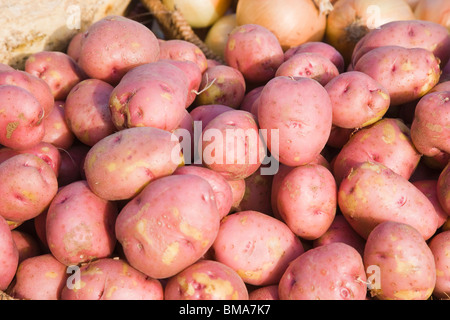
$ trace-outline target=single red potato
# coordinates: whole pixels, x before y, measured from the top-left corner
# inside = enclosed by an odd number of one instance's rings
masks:
[[[6,220],[0,215],[0,242],[3,244],[0,248],[0,262],[2,266],[0,269],[0,290],[5,291],[12,281],[15,276],[19,261],[19,252],[16,246],[9,226]]]
[[[65,101],[55,101],[54,107],[50,113],[46,118],[44,122],[44,129],[45,133],[42,141],[53,144],[55,147],[66,150],[71,147],[75,140],[75,136],[67,124],[65,117]]]
[[[444,231],[437,234],[431,239],[428,245],[433,255],[435,261],[436,271],[436,283],[433,290],[433,296],[439,299],[448,299],[450,290],[450,257],[448,253],[450,249],[450,230],[448,231]]]

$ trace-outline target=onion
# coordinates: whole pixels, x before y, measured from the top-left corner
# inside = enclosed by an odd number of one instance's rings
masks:
[[[226,12],[231,6],[232,0],[163,0],[162,3],[170,10],[178,9],[182,14],[189,25],[194,28],[204,28],[210,26],[226,13]]]
[[[237,26],[236,19],[236,14],[227,14],[215,22],[209,30],[206,35],[205,39],[205,43],[214,53],[220,57],[224,58],[224,52],[225,48],[228,38],[229,33]]]
[[[415,9],[417,5],[420,0],[405,0],[405,2],[407,2],[413,10]]]
[[[311,41],[321,41],[325,33],[326,23],[326,14],[333,8],[329,0],[285,0],[281,1],[267,0],[239,0],[236,9],[236,19],[238,25],[249,24],[258,24],[270,30],[278,39],[284,51],[290,48]]]
[[[329,14],[327,18],[326,41],[337,49],[343,56],[347,64],[350,61],[353,50],[357,42],[366,34],[371,30],[391,21],[404,20],[415,20],[414,13],[410,6],[403,0],[340,0],[335,3],[333,11]]]
[[[450,30],[450,0],[419,0],[414,12],[417,18],[417,19],[431,21],[440,24],[444,26]]]

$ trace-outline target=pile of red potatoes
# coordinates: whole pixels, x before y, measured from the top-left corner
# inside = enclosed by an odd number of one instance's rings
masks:
[[[46,300],[107,299],[188,300],[391,299],[408,300],[449,299],[450,293],[450,82],[446,67],[450,57],[450,37],[446,27],[430,22],[415,20],[390,22],[372,31],[359,41],[347,66],[339,52],[326,42],[310,42],[283,51],[275,35],[260,25],[250,24],[238,26],[229,35],[222,62],[208,59],[198,46],[186,41],[158,39],[149,28],[124,16],[110,16],[95,23],[85,32],[75,35],[66,52],[45,51],[30,55],[23,71],[0,65],[0,289],[16,299]]]

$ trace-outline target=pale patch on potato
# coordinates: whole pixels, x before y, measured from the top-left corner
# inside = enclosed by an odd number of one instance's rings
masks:
[[[396,141],[396,135],[395,128],[390,124],[385,124],[383,127],[383,134],[382,139],[385,143],[390,144]]]
[[[203,273],[194,273],[192,276],[195,281],[205,286],[204,291],[209,294],[216,296],[220,296],[224,298],[233,295],[234,289],[230,282],[219,278],[217,279],[211,279],[207,274]],[[220,294],[218,293],[220,289]]]
[[[112,172],[116,170],[117,168],[117,167],[116,163],[110,163],[106,165],[107,170],[110,172]]]
[[[234,50],[236,46],[236,42],[235,39],[230,39],[230,41],[228,41],[228,48],[230,51]]]
[[[59,275],[55,272],[53,271],[49,271],[45,273],[45,277],[48,278],[49,278],[53,279],[57,277]]]
[[[179,225],[180,231],[185,235],[199,241],[202,239],[202,231],[198,229],[184,221],[182,221]]]
[[[252,271],[250,270],[244,270],[241,269],[237,270],[238,275],[243,279],[247,281],[250,280],[259,280],[262,276],[263,270]]]
[[[170,244],[163,253],[162,258],[162,262],[167,265],[170,265],[174,260],[178,254],[180,245],[179,242],[175,241]]]
[[[145,219],[140,219],[136,224],[136,232],[140,235],[141,235],[147,244],[152,245],[153,241],[149,236],[147,233],[147,222],[149,222]],[[149,204],[147,203],[140,211],[144,209],[145,206],[147,208]],[[140,213],[138,212],[137,216],[139,216]]]
[[[33,192],[26,190],[21,190],[22,197],[23,195],[27,200],[34,201],[36,200],[36,196]]]
[[[114,293],[114,292],[118,290],[118,287],[116,286],[111,286],[107,292],[106,294],[106,298],[110,298]]]

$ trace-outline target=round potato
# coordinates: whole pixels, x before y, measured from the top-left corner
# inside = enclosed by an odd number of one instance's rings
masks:
[[[65,117],[65,101],[55,101],[54,106],[49,115],[45,118],[44,125],[44,129],[45,133],[42,141],[53,144],[54,146],[58,148],[67,150],[71,147],[75,140],[75,136],[67,124]]]
[[[121,244],[127,260],[133,267],[153,278],[159,279],[171,277],[180,272],[201,258],[213,244],[219,230],[220,218],[215,199],[213,190],[209,182],[199,176],[186,174],[162,177],[151,182],[135,197],[126,204],[120,212],[116,222],[116,237]]]
[[[0,215],[0,242],[2,245],[0,248],[0,262],[2,266],[0,269],[0,290],[5,291],[12,281],[14,279],[19,262],[19,252],[16,246],[9,226],[6,220]]]
[[[200,260],[169,279],[165,287],[164,294],[165,300],[248,300],[248,293],[247,288],[243,280],[234,270],[222,263],[211,260]]]
[[[79,271],[80,275],[79,281],[75,279],[71,281],[62,289],[61,296],[61,300],[163,300],[163,288],[161,282],[155,279],[149,277],[130,266],[125,260],[113,258],[102,258],[82,265]]]
[[[286,224],[266,214],[250,210],[237,212],[227,216],[221,222],[219,232],[212,247],[214,251],[215,260],[227,265],[237,272],[247,284],[262,286],[276,284],[280,279],[282,275],[291,261],[304,252],[303,246],[299,239],[289,228]]]
[[[277,202],[278,212],[283,220],[295,234],[303,239],[310,240],[315,240],[324,234],[331,225],[335,217],[337,206],[337,189],[336,182],[331,172],[323,166],[318,164],[310,164],[297,167],[290,171],[284,178],[278,191]]]
[[[121,130],[104,138],[91,147],[85,158],[84,167],[87,182],[94,193],[107,200],[120,200],[129,199],[137,195],[151,180],[171,174],[180,166],[184,164],[184,160],[178,138],[167,131],[150,127],[136,127]]]
[[[431,296],[436,282],[436,269],[433,254],[420,232],[409,224],[392,221],[386,221],[376,226],[370,233],[366,243],[363,260],[366,270],[371,296],[381,300],[426,300]]]
[[[0,164],[0,179],[2,182],[0,185],[0,194],[2,194],[2,200],[0,203],[0,215],[6,219],[13,222],[20,223],[33,218],[37,216],[46,209],[53,199],[58,190],[58,183],[55,173],[49,165],[39,157],[33,154],[27,153],[16,155],[12,157]]]
[[[189,61],[195,63],[199,68],[202,74],[204,73],[208,66],[206,57],[202,50],[195,44],[191,42],[185,40],[175,39],[169,39],[171,40],[160,41],[160,53],[159,60],[162,60],[166,59],[178,61]]]
[[[450,292],[450,257],[448,253],[450,250],[450,231],[444,231],[435,235],[430,241],[428,245],[433,255],[435,261],[436,271],[436,283],[433,292],[433,296],[439,299],[448,299]]]
[[[118,208],[116,203],[100,198],[91,191],[86,181],[81,180],[72,183],[61,188],[52,201],[48,209],[45,228],[47,244],[54,257],[67,266],[74,265],[90,261],[94,259],[109,257],[112,253],[116,244],[116,240],[114,232],[115,221],[118,213]]]
[[[344,243],[336,242],[308,250],[291,262],[282,277],[279,283],[279,294],[280,300],[365,300],[367,291],[366,282],[366,276],[363,261],[361,255],[352,247]]]
[[[78,64],[85,72],[89,78],[94,78],[99,79],[114,85],[118,83],[125,73],[136,66],[157,61],[159,57],[160,50],[158,41],[154,33],[144,25],[138,22],[128,18],[120,16],[108,16],[92,24],[82,35],[79,54]]]

